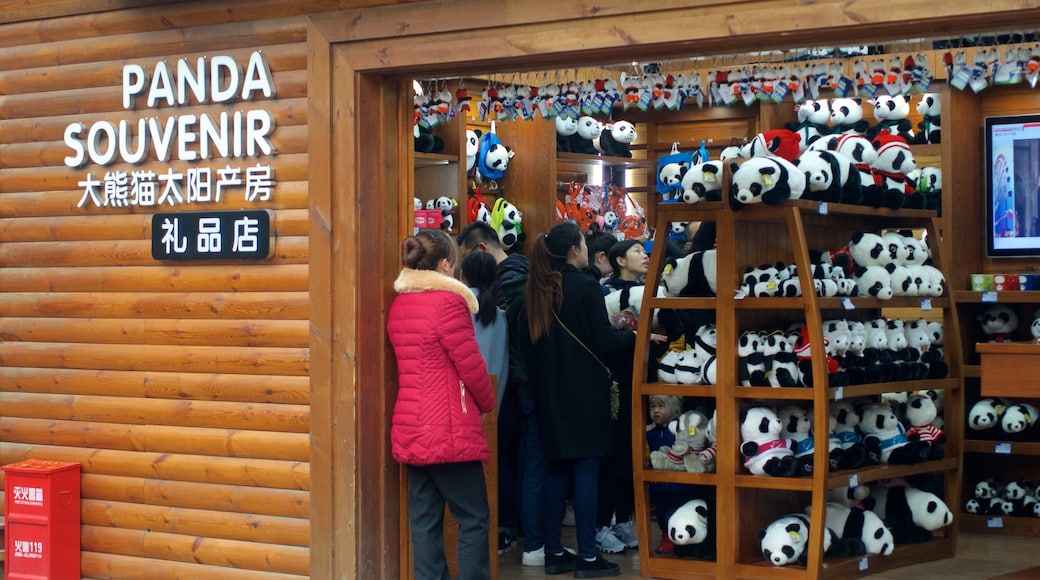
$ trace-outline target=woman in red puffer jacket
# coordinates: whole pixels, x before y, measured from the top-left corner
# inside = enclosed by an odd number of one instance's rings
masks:
[[[409,483],[408,513],[412,539],[414,573],[416,580],[447,578],[448,572],[443,543],[443,510],[446,502],[459,526],[459,579],[490,578],[488,502],[482,464],[490,459],[490,451],[483,429],[482,413],[493,412],[496,398],[474,332],[471,314],[477,311],[477,299],[467,286],[454,278],[455,245],[444,232],[426,229],[404,240],[402,250],[404,268],[393,286],[398,293],[388,312],[388,333],[398,364],[398,389],[391,427],[392,457],[406,466]]]

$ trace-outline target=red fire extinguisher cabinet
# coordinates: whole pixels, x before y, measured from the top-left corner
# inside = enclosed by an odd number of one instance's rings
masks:
[[[80,578],[80,477],[81,467],[80,463],[30,459],[1,467],[5,473],[5,511],[6,525],[5,546],[6,552],[5,579],[46,579],[59,580]]]

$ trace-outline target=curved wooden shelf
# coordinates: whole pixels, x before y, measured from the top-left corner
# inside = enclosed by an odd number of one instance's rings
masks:
[[[854,475],[859,485],[875,481],[898,478],[921,474],[957,470],[960,464],[957,457],[933,461],[928,461],[912,465],[894,465],[888,464],[884,465],[864,467],[859,469],[832,471],[827,478],[827,489],[848,485],[852,476]]]
[[[656,162],[643,159],[636,159],[620,157],[614,157],[580,153],[558,152],[556,156],[558,169],[562,171],[580,171],[584,168],[591,167],[616,167],[629,169],[656,167]]]
[[[810,477],[781,477],[761,476],[742,474],[736,476],[736,487],[741,488],[766,489],[789,491],[801,491],[808,492],[812,490],[813,479]]]
[[[673,483],[697,485],[716,485],[716,477],[714,473],[694,473],[682,471],[676,471],[660,470],[649,468],[644,468],[642,480],[645,482],[664,483]]]
[[[966,439],[964,442],[964,453],[971,453],[1022,456],[1040,456],[1040,442],[1010,442],[991,440],[976,440]],[[999,445],[1004,446],[1009,446],[1008,451],[1002,450],[998,454],[996,446]]]
[[[669,395],[699,397],[716,397],[716,387],[713,385],[691,385],[664,383],[643,383],[639,385],[639,391],[641,395]]]
[[[714,297],[644,297],[643,308],[699,310],[714,310],[717,305],[717,299]]]
[[[846,558],[824,558],[820,578],[851,578],[897,568],[912,564],[951,557],[954,549],[953,542],[943,536],[924,543],[896,546],[891,555],[869,555]],[[737,576],[745,578],[775,579],[806,578],[806,567],[795,566],[775,567],[761,558],[748,563],[737,563],[736,568]],[[860,568],[866,558],[866,568]]]
[[[955,389],[960,388],[960,380],[955,378],[929,380],[906,382],[896,382],[876,383],[841,387],[840,398],[837,387],[830,388],[830,398],[835,401],[844,398],[850,398],[911,390],[925,390],[932,389],[936,390]]]
[[[1036,537],[1040,536],[1040,518],[1015,516],[987,516],[964,513],[959,513],[960,520],[959,524],[961,533],[977,533]]]
[[[754,386],[748,387],[742,386],[738,386],[731,390],[735,397],[743,399],[791,400],[806,400],[810,401],[814,399],[813,389],[802,387],[758,387]]]

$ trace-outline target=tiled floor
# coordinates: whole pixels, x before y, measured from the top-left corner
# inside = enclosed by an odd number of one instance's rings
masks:
[[[981,580],[1001,576],[1000,580],[1027,580],[1040,579],[1040,569],[1035,568],[1040,564],[1040,539],[1000,536],[961,534],[958,541],[958,552],[956,558],[912,566],[869,576],[873,580]],[[546,576],[541,568],[522,567],[520,563],[521,552],[519,547],[500,556],[499,580],[512,580],[536,578],[567,578],[571,575]],[[610,560],[619,564],[622,570],[621,580],[639,579],[638,550],[629,550],[621,554],[605,556]],[[573,528],[565,528],[565,539],[570,529],[571,546],[573,544]]]

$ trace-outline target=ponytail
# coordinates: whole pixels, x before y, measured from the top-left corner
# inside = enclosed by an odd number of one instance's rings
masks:
[[[477,322],[484,326],[488,326],[495,320],[497,313],[497,301],[494,292],[494,286],[497,275],[497,265],[494,258],[490,254],[480,251],[473,251],[464,258],[461,265],[462,275],[468,285],[478,290],[477,300],[479,308],[476,317]]]
[[[555,225],[546,233],[537,237],[529,258],[529,278],[525,289],[524,306],[526,310],[529,334],[532,344],[548,334],[554,317],[560,310],[563,300],[562,278],[560,271],[567,262],[567,255],[572,247],[580,246],[582,234],[578,226],[571,222],[562,222]]]

